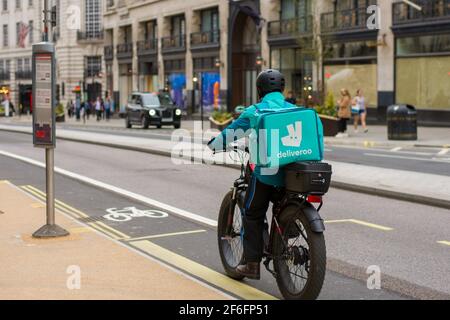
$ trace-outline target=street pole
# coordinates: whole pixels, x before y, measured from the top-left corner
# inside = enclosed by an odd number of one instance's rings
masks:
[[[48,20],[48,0],[44,0],[44,42],[33,45],[33,102],[34,106],[33,111],[33,140],[36,147],[45,147],[46,169],[46,224],[34,233],[32,237],[39,238],[51,238],[67,236],[69,232],[55,224],[55,215],[54,174],[54,152],[56,136],[55,133],[55,89],[56,85],[55,80],[55,49],[54,45],[48,41],[49,37]],[[39,102],[35,97],[40,96]],[[49,99],[42,99],[42,95]],[[35,94],[39,91],[39,95]]]

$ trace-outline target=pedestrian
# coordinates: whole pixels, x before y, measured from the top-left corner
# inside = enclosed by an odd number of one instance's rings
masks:
[[[81,98],[76,98],[75,102],[75,106],[76,120],[79,121],[80,121],[81,115],[81,111],[82,105]]]
[[[87,120],[89,120],[91,112],[91,110],[92,106],[91,108],[92,103],[88,100],[84,102],[84,106],[83,110],[84,108],[85,118],[86,116]]]
[[[287,96],[285,100],[285,101],[294,105],[296,105],[296,98],[293,93],[293,91],[288,91]]]
[[[9,117],[10,111],[10,103],[8,98],[5,93],[4,98],[4,100],[2,102],[3,110],[4,108],[5,117]]]
[[[358,89],[355,98],[353,99],[352,108],[352,114],[354,118],[354,129],[355,133],[358,133],[358,128],[359,120],[361,120],[361,124],[363,128],[364,133],[368,132],[366,121],[367,113],[367,111],[365,103],[365,98],[361,89]]]
[[[106,99],[104,103],[104,105],[106,121],[109,121],[110,117],[111,107],[111,101],[109,97],[106,97]]]
[[[68,100],[67,105],[66,103],[67,114],[68,112],[68,117],[71,118],[73,114],[72,107],[73,109],[73,104],[72,100]]]
[[[101,120],[102,113],[101,110],[101,102],[100,97],[97,97],[97,99],[95,103],[95,110],[96,114],[97,122]]]
[[[337,136],[336,137],[340,138],[344,137],[348,137],[347,128],[347,123],[348,121],[351,117],[351,107],[352,101],[351,96],[348,90],[346,89],[341,89],[341,99],[338,100],[338,104],[339,132]]]
[[[89,102],[87,101],[83,102],[82,102],[80,110],[80,114],[83,121],[83,124],[86,124],[86,117],[88,117],[88,111],[86,110],[89,110]]]

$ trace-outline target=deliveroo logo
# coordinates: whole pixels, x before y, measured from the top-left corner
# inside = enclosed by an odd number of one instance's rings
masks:
[[[295,122],[295,127],[294,129],[294,124],[291,124],[287,126],[288,134],[288,136],[283,137],[281,140],[283,146],[288,147],[296,147],[296,148],[300,147],[302,140],[302,123],[302,121]]]

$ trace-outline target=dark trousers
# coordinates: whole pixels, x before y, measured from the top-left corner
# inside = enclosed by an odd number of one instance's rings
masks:
[[[338,122],[338,129],[340,133],[343,133],[347,131],[347,123],[349,119],[347,118],[340,118]]]
[[[277,190],[273,186],[265,184],[257,180],[253,174],[250,181],[245,200],[245,207],[243,221],[244,233],[243,240],[244,256],[246,262],[259,262],[262,260],[264,243],[263,244],[264,223],[270,200]]]

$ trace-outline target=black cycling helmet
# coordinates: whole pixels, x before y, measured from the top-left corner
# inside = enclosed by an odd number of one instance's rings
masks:
[[[273,92],[283,92],[285,88],[285,79],[282,73],[277,70],[273,69],[268,69],[263,71],[259,74],[257,78],[256,83],[257,88],[259,97],[262,98],[267,94]]]

